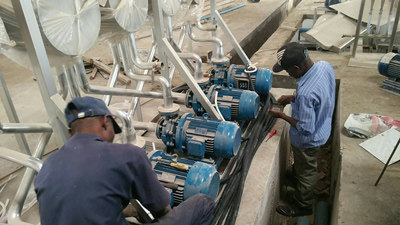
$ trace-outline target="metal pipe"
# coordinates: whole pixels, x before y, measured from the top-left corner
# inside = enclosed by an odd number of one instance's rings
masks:
[[[157,123],[147,122],[149,123],[137,121],[133,121],[133,127],[137,130],[143,130],[152,132],[156,132],[157,128],[158,128],[158,124]]]
[[[130,33],[128,37],[130,46],[129,48],[130,54],[132,58],[133,62],[138,68],[146,70],[146,69],[150,70],[152,69],[159,70],[163,68],[163,63],[158,61],[152,62],[143,62],[140,60],[136,45],[135,38],[133,33]]]
[[[140,106],[139,99],[138,97],[134,97],[131,104],[130,111],[129,109],[128,114],[132,119],[133,117],[135,112],[137,111],[139,106]],[[153,41],[153,43],[149,54],[147,60],[147,62],[151,62],[153,59],[157,48],[157,44]],[[139,91],[143,90],[145,82],[146,81],[139,81],[137,85],[136,90],[140,90]],[[147,69],[143,71],[144,74],[148,74],[150,70]]]
[[[34,177],[36,173],[33,169],[27,168],[21,182],[14,199],[9,209],[9,212],[7,218],[9,224],[29,225],[21,221],[21,214],[24,203],[30,187],[32,183]],[[34,158],[41,159],[42,157],[48,142],[51,136],[51,133],[46,133],[41,135],[40,139],[36,149],[33,155]]]
[[[79,79],[78,80],[80,84],[81,88],[84,93],[91,94],[109,95],[124,96],[149,97],[147,98],[162,98],[164,97],[162,93],[158,92],[145,92],[136,90],[126,89],[116,88],[112,88],[97,86],[91,86],[88,81],[82,60],[80,58],[75,66],[75,68],[78,74]]]
[[[214,53],[213,54],[213,58],[215,58],[217,60],[223,60],[224,57],[223,44],[220,38],[219,38],[212,36],[206,38],[202,38],[196,37],[193,31],[193,28],[191,24],[188,24],[189,29],[188,32],[189,36],[193,41],[202,42],[212,42],[214,43],[216,48],[216,52]]]
[[[371,23],[373,8],[375,0],[371,0],[371,4],[370,8],[368,21],[367,26],[367,34],[371,34]]]
[[[1,123],[0,121],[0,129],[1,133],[7,134],[24,133],[49,133],[53,131],[51,126],[49,124],[45,123]]]
[[[357,24],[355,36],[354,43],[352,51],[352,58],[355,58],[357,48],[358,44],[359,37],[360,33],[360,30],[362,22],[363,13],[365,4],[365,0],[361,0],[361,3],[359,13]]]
[[[122,124],[122,129],[123,143],[130,143],[134,144],[136,141],[136,132],[134,127],[133,127],[131,119],[127,113],[121,110],[119,110],[115,112],[115,116],[116,116],[121,120]]]
[[[217,25],[213,24],[215,25],[202,25],[200,20],[197,20],[195,25],[196,25],[197,28],[202,31],[216,31],[217,29]]]
[[[36,171],[37,172],[39,172],[42,166],[43,162],[42,160],[36,158],[13,150],[2,147],[0,147],[0,158],[6,159],[6,160],[14,162],[30,168]]]
[[[60,73],[57,77],[59,79],[57,79],[59,84],[59,88],[60,88],[58,92],[62,97],[65,100],[68,94],[68,88],[66,86],[66,79],[65,75],[66,76],[64,72]]]
[[[166,37],[168,41],[172,44],[173,42],[173,32],[172,21],[172,17],[170,16],[165,17],[167,18],[167,28]]]
[[[203,70],[202,61],[199,55],[198,55],[194,53],[178,53],[178,56],[183,59],[190,59],[195,61],[196,65],[194,75],[195,80],[198,81],[202,80],[204,77],[203,78],[204,73]]]
[[[385,4],[385,0],[381,0],[381,5],[378,18],[376,29],[376,32],[374,33],[379,34],[380,28],[381,19],[384,5]]]
[[[185,38],[186,34],[186,27],[184,24],[181,29],[180,37],[177,44],[177,47],[181,48],[183,46],[183,42]],[[175,65],[172,64],[170,70],[169,78],[170,82],[172,81],[175,71],[176,68]],[[192,64],[189,64],[189,66],[192,66]]]
[[[63,65],[65,77],[66,77],[67,84],[69,89],[69,94],[70,92],[71,98],[81,97],[79,90],[78,86],[77,88],[76,80],[74,76],[74,72],[70,70],[72,69],[70,68],[65,65]]]
[[[121,60],[123,65],[124,69],[124,70],[126,73],[134,71],[133,70],[133,66],[130,59],[130,55],[129,44],[127,40],[128,39],[123,39],[118,45],[118,49],[120,54]]]
[[[388,17],[386,30],[385,34],[388,35],[390,29],[390,25],[393,9],[395,0],[392,0],[391,3],[390,9],[389,11],[389,15]]]
[[[390,41],[388,52],[392,52],[393,51],[393,47],[396,34],[398,26],[400,13],[400,6],[398,6],[393,27]]]
[[[113,65],[110,77],[108,81],[107,87],[115,87],[116,82],[118,77],[121,62],[120,57],[118,50],[118,46],[116,44],[112,43],[109,44],[110,47],[113,59]],[[112,96],[110,95],[106,95],[102,97],[104,101],[107,106],[110,104]]]
[[[164,107],[169,108],[171,108],[173,103],[172,98],[172,91],[171,86],[168,80],[165,78],[161,76],[154,76],[140,75],[136,75],[131,72],[125,74],[130,78],[134,80],[141,81],[146,81],[150,82],[154,81],[158,82],[161,86],[162,87],[164,103]]]
[[[14,123],[18,123],[20,122],[18,116],[8,89],[6,82],[2,73],[0,71],[0,87],[1,85],[0,92],[0,99],[2,102],[2,104],[7,115],[9,122]],[[25,136],[24,134],[15,134],[15,137],[20,150],[29,155],[31,155],[32,154]]]

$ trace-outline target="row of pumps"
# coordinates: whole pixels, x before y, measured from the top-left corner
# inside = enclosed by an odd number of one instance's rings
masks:
[[[219,66],[211,72],[209,82],[202,86],[204,92],[212,104],[216,105],[224,120],[211,119],[191,90],[186,91],[186,106],[193,109],[194,113],[186,113],[180,116],[164,116],[157,122],[156,136],[163,141],[166,146],[166,151],[151,151],[148,156],[161,183],[171,191],[172,200],[171,205],[177,205],[181,202],[198,193],[206,194],[216,200],[218,195],[220,183],[220,177],[217,169],[222,159],[230,159],[238,153],[242,139],[242,132],[240,124],[251,121],[257,117],[260,106],[260,96],[268,94],[272,86],[272,73],[267,69],[234,65],[228,66]],[[182,158],[177,155],[187,155]]]

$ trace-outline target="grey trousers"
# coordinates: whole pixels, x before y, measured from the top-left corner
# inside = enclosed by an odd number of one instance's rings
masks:
[[[203,194],[197,194],[184,201],[165,215],[158,220],[150,224],[169,225],[207,225],[212,223],[213,216],[215,205],[214,201],[209,197]]]
[[[295,191],[295,201],[299,207],[312,207],[313,197],[314,190],[317,182],[317,154],[320,147],[304,149],[296,147],[292,145],[292,149],[294,158],[294,166],[293,164],[294,175],[298,180],[296,184]]]

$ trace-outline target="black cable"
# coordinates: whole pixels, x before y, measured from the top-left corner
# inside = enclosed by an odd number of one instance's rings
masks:
[[[236,220],[239,207],[244,188],[244,184],[253,158],[262,142],[270,131],[277,120],[268,114],[268,110],[272,103],[276,101],[273,96],[263,96],[262,99],[263,106],[261,109],[258,117],[249,124],[242,139],[242,144],[239,151],[239,156],[233,164],[235,167],[226,168],[226,176],[221,179],[221,185],[225,188],[221,197],[217,204],[214,220],[213,220],[212,224],[222,224],[225,220],[225,224],[234,224]]]

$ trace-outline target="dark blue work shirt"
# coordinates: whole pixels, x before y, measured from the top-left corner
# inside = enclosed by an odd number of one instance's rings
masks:
[[[103,141],[99,136],[88,134],[76,134],[59,150],[49,155],[35,180],[35,188],[39,205],[39,209],[42,225],[60,225],[119,224],[127,224],[122,212],[132,198],[138,199],[149,211],[158,211],[170,204],[170,196],[158,180],[149,160],[143,150],[130,144],[115,144]]]

